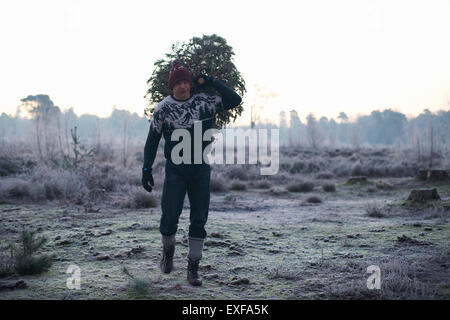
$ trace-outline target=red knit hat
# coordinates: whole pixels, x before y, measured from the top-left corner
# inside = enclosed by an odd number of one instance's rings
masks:
[[[169,74],[168,84],[170,89],[172,90],[175,85],[178,81],[185,80],[189,82],[193,81],[192,80],[192,75],[189,69],[185,66],[178,60],[173,60],[171,68]]]

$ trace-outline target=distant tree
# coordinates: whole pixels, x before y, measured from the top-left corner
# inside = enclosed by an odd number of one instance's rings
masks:
[[[308,141],[311,147],[315,149],[316,148],[317,148],[322,141],[323,137],[317,122],[313,114],[311,112],[307,117],[307,135]]]
[[[280,137],[280,144],[285,144],[288,139],[288,126],[286,117],[286,113],[285,111],[281,111],[279,114],[279,119]]]
[[[351,127],[350,140],[351,144],[355,149],[359,149],[360,145],[361,145],[362,139],[360,125],[358,122],[354,122],[356,123],[351,123]]]
[[[290,121],[289,140],[289,144],[292,146],[298,146],[300,143],[300,133],[301,127],[302,125],[299,117],[297,111],[294,109],[290,111]]]
[[[378,111],[374,111],[368,116],[364,116],[358,117],[357,121],[360,125],[361,133],[365,140],[372,144],[385,145],[393,145],[396,140],[400,139],[404,136],[405,126],[407,122],[406,117],[404,114],[387,109],[382,112]]]
[[[322,138],[322,142],[324,142],[327,137],[329,138],[329,131],[330,131],[328,118],[324,116],[323,116],[319,119],[318,123],[318,127],[319,131],[321,134]]]
[[[70,130],[69,128],[73,128],[73,127],[77,126],[78,117],[77,116],[74,112],[73,108],[72,107],[70,108],[65,110],[64,113],[64,126],[65,150],[65,154],[69,154],[71,150],[70,144],[71,140],[70,140],[68,135]]]
[[[194,37],[186,43],[179,44],[178,42],[172,45],[171,52],[165,54],[165,58],[157,60],[154,64],[155,68],[147,83],[149,87],[145,96],[148,100],[149,104],[144,111],[145,115],[149,117],[151,116],[157,103],[162,100],[171,93],[168,87],[168,76],[172,61],[178,59],[187,65],[190,69],[194,76],[200,74],[204,74],[219,79],[236,90],[242,97],[246,91],[244,79],[234,64],[233,60],[234,52],[231,46],[228,45],[225,39],[215,34],[198,37]],[[222,127],[222,125],[227,124],[233,119],[234,122],[237,117],[241,115],[243,108],[242,103],[237,107],[227,111],[218,111],[216,118],[216,127]],[[214,94],[215,90],[212,88],[202,89]],[[201,91],[194,87],[194,93]]]
[[[348,117],[345,112],[340,112],[338,118],[339,119],[341,120],[341,123],[346,122],[347,122],[349,118]]]
[[[59,117],[61,113],[59,107],[55,106],[53,102],[48,95],[38,94],[40,95],[30,95],[25,98],[21,99],[22,106],[31,114],[35,122],[36,135],[35,133],[38,152],[41,159],[45,161],[47,160],[56,161],[56,150],[57,138],[59,137],[60,148],[62,148],[61,141],[60,132],[56,132],[59,127]]]

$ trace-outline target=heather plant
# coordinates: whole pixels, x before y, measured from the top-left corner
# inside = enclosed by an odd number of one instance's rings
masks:
[[[381,218],[385,217],[385,215],[382,209],[383,208],[378,207],[374,205],[368,205],[366,208],[366,212],[367,216],[375,218]]]
[[[210,188],[211,192],[224,192],[228,190],[228,187],[226,182],[224,178],[218,175],[214,175],[211,177],[210,184]]]
[[[291,192],[309,192],[313,190],[314,186],[312,182],[295,182],[288,185],[287,190]]]
[[[269,181],[265,180],[261,180],[255,183],[255,187],[259,189],[269,189],[271,186]]]
[[[139,209],[140,208],[154,208],[158,206],[159,204],[159,199],[156,197],[154,193],[149,193],[145,190],[141,189],[134,190],[134,187],[132,192],[131,192],[130,198],[131,197],[129,204],[128,202],[128,207]]]
[[[311,196],[307,198],[306,201],[306,202],[311,203],[322,203],[322,199],[320,197],[316,196]]]
[[[231,179],[236,179],[244,181],[250,180],[249,179],[248,171],[245,168],[241,167],[233,167],[227,172],[227,176]]]
[[[336,190],[335,184],[329,183],[322,185],[322,187],[324,192],[335,192]]]
[[[236,191],[242,191],[247,189],[246,184],[243,183],[239,181],[233,181],[231,184],[231,185],[230,189]]]
[[[12,274],[15,272],[14,268],[13,249],[11,245],[7,245],[3,244],[0,248],[0,278],[3,278]]]

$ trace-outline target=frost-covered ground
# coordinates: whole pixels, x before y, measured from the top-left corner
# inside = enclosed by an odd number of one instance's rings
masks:
[[[237,187],[212,193],[206,240],[200,271],[203,281],[203,287],[191,287],[186,280],[186,264],[189,203],[186,196],[185,207],[181,215],[174,261],[175,269],[170,275],[161,274],[158,266],[161,250],[159,228],[160,210],[159,205],[153,208],[129,208],[119,206],[128,200],[127,195],[119,192],[111,193],[107,201],[77,204],[73,201],[55,201],[40,203],[3,202],[0,206],[0,232],[2,245],[17,238],[22,229],[31,228],[50,239],[43,251],[56,254],[56,261],[48,272],[39,275],[25,276],[14,275],[0,280],[0,284],[14,283],[21,279],[27,284],[27,288],[14,290],[6,289],[0,291],[0,299],[289,299],[450,299],[450,230],[449,221],[450,183],[427,183],[416,181],[411,177],[381,178],[393,188],[377,188],[375,184],[380,178],[369,178],[368,184],[345,185],[346,179],[335,174],[327,177],[326,182],[335,184],[337,192],[326,192],[321,188],[322,180],[314,180],[314,189],[309,192],[289,192],[285,190],[289,183],[282,178],[270,180],[270,184],[261,188],[245,177],[234,177],[246,185],[244,191]],[[418,206],[404,202],[411,188],[436,186],[442,200]],[[81,290],[70,290],[66,287],[67,269],[72,263],[81,269]],[[381,290],[368,290],[367,285],[368,274],[365,270],[371,265],[378,265],[381,271]],[[140,296],[130,285],[130,279],[123,271],[124,266],[131,274],[148,280],[148,293]],[[313,195],[321,199],[322,203],[311,203],[306,200]],[[374,209],[381,214],[368,216],[368,212]],[[281,173],[286,176],[297,174],[287,170]]]

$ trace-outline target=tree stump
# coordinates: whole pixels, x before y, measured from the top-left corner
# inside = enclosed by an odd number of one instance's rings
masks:
[[[407,199],[409,201],[423,202],[431,200],[440,200],[440,196],[438,195],[436,187],[432,189],[419,189],[411,190],[411,191]]]
[[[364,183],[367,183],[367,177],[365,176],[353,176],[355,177],[351,177],[347,180],[346,184]]]

